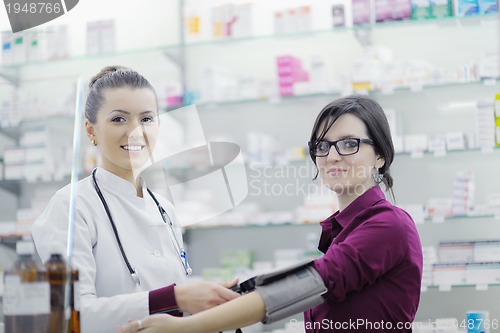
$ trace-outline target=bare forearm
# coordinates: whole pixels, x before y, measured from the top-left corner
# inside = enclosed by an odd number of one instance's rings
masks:
[[[257,292],[253,292],[216,307],[199,313],[182,319],[186,321],[183,324],[183,333],[204,333],[217,332],[246,326],[263,320],[265,315],[265,306],[262,298]]]

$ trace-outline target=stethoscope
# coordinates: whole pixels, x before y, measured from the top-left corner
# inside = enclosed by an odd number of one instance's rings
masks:
[[[137,270],[130,264],[122,245],[113,219],[106,201],[97,183],[95,175],[97,168],[92,171],[92,176],[95,189],[101,201],[108,216],[111,225],[122,256],[128,269],[132,279],[137,286],[140,286],[140,279]],[[179,258],[186,275],[192,275],[192,270],[189,265],[186,253],[183,247],[181,247],[173,227],[173,224],[167,213],[156,198],[151,191],[147,188],[149,194],[156,204],[165,224],[169,225],[169,228],[173,245],[176,251],[179,255]]]

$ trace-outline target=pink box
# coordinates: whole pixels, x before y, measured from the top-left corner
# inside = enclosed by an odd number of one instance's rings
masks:
[[[302,64],[301,60],[292,56],[280,56],[276,58],[278,79],[279,83],[279,90],[281,96],[289,96],[293,95],[293,86],[295,82],[309,81],[309,74],[302,69]]]
[[[182,96],[170,96],[168,97],[167,98],[167,106],[177,106],[182,104],[183,100]]]
[[[301,60],[292,56],[280,56],[276,58],[277,68],[278,75],[280,76],[283,74],[287,74],[299,71],[302,71],[302,64]]]
[[[283,65],[287,65],[298,64],[300,67],[301,63],[301,60],[295,57],[291,56],[278,56],[277,59],[277,64],[278,66]]]
[[[293,84],[281,83],[280,82],[279,87],[280,96],[292,96],[293,94]]]
[[[370,0],[352,0],[353,25],[357,25],[368,24],[370,23],[370,17],[371,13],[370,8]]]
[[[278,75],[280,75],[280,77],[283,73],[284,75],[300,71],[302,71],[302,67],[300,63],[295,63],[291,64],[278,64],[277,71],[278,71]]]
[[[393,6],[393,19],[398,20],[410,19],[411,17],[411,4],[409,0],[392,0]]]
[[[390,0],[375,0],[375,16],[376,22],[392,21],[393,20],[392,15],[392,1]]]
[[[409,19],[411,16],[411,5],[409,0],[375,0],[375,16],[376,22],[392,21],[397,20]]]
[[[295,72],[288,74],[282,74],[278,76],[280,84],[281,83],[289,83],[291,84],[297,82],[309,81],[309,75],[308,73],[304,71],[299,71],[301,72]]]

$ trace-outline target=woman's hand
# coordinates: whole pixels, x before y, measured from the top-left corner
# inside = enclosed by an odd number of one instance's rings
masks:
[[[117,328],[117,333],[134,333],[138,332],[145,333],[166,333],[181,332],[181,323],[180,318],[175,317],[170,315],[162,314],[155,314],[147,317],[141,320],[129,321],[127,324]]]
[[[192,284],[178,285],[174,287],[175,298],[180,311],[194,314],[211,308],[218,305],[222,304],[239,296],[239,294],[228,289],[236,284],[237,280],[234,280],[229,283],[226,283],[222,285],[210,282],[204,281]]]
[[[144,333],[208,333],[219,332],[246,326],[261,321],[265,316],[265,305],[262,298],[258,292],[251,292],[230,302],[217,306],[205,311],[185,317],[177,317],[161,314],[153,315],[137,321],[132,321],[116,330],[119,333],[133,333],[137,332]]]

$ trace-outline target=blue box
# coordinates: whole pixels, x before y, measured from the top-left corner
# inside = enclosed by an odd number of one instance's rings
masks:
[[[490,325],[489,318],[489,312],[485,311],[468,311],[466,314],[466,319],[467,333],[488,333]],[[486,325],[489,328],[485,328]]]
[[[479,7],[478,0],[458,0],[458,8],[457,15],[460,16],[468,16],[477,15],[479,12]]]
[[[489,14],[498,13],[498,4],[497,0],[478,0],[478,7],[479,14]]]

